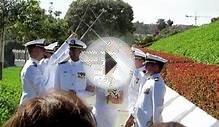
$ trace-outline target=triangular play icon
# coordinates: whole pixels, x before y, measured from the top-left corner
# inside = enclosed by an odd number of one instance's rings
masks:
[[[105,54],[105,76],[117,63],[106,51]]]

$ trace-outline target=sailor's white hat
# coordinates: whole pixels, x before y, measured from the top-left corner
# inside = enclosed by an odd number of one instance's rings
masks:
[[[146,59],[145,63],[150,62],[157,62],[166,63],[167,61],[167,60],[159,56],[148,53],[146,53],[146,56],[145,61]]]
[[[134,56],[141,57],[145,58],[146,56],[146,54],[141,50],[137,48],[133,47],[131,47],[131,49],[134,53]]]
[[[45,48],[47,52],[54,52],[55,48],[58,46],[58,42],[56,42],[49,44],[50,45],[43,47]]]
[[[30,46],[43,47],[45,46],[45,39],[37,39],[39,40],[35,40],[28,42],[25,44],[23,45],[26,47]]]
[[[72,38],[68,40],[69,47],[72,48],[86,49],[87,47],[87,45],[83,42],[82,41],[75,38]]]

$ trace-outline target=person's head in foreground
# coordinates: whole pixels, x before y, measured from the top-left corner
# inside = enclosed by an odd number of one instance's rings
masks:
[[[147,73],[151,75],[152,74],[160,73],[164,66],[167,61],[167,60],[161,57],[147,53],[146,54],[145,65],[147,69]]]
[[[3,126],[4,127],[96,127],[96,122],[91,111],[90,110],[76,95],[70,92],[59,91],[59,92],[55,91],[57,92],[53,92],[48,95],[40,97],[37,97],[28,101],[19,107],[15,113]]]
[[[151,126],[152,127],[185,127],[185,126],[179,123],[175,122],[169,122],[165,123],[156,123]]]

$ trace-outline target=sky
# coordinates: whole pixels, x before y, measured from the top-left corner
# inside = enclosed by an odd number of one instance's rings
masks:
[[[193,25],[195,24],[195,20],[194,16],[197,16],[197,25],[200,25],[205,24],[210,22],[211,18],[215,17],[219,17],[219,0],[124,0],[123,1],[129,3],[127,4],[131,5],[134,13],[134,18],[133,22],[137,21],[142,22],[146,24],[156,23],[158,19],[162,18],[166,20],[171,19],[174,23],[175,24],[180,24]],[[50,4],[48,3],[53,2],[53,10],[55,11],[57,10],[62,12],[61,18],[63,18],[73,0],[39,0],[41,1],[40,6],[48,11]],[[188,15],[192,17],[187,17],[184,15]]]

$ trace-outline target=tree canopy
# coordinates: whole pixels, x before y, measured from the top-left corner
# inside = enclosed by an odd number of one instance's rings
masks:
[[[59,11],[54,11],[55,14],[46,14],[46,10],[40,8],[39,4],[39,0],[1,0],[0,3],[0,59],[1,59],[5,58],[4,63],[8,63],[9,59],[7,58],[11,59],[13,54],[12,51],[13,48],[19,48],[21,47],[14,44],[18,43],[21,45],[29,41],[37,39],[45,38],[50,43],[55,41],[62,42],[67,38],[67,24],[64,19],[59,19],[58,17],[61,12]],[[1,75],[0,73],[0,77],[1,79]],[[1,62],[0,65],[1,67]]]
[[[157,23],[157,27],[160,31],[165,28],[166,28],[167,24],[164,19],[157,19],[159,20],[155,23]]]
[[[13,40],[15,41],[24,43],[28,41],[41,38],[45,38],[50,41],[63,41],[67,37],[66,32],[67,34],[67,25],[63,19],[59,19],[58,16],[62,13],[59,11],[54,11],[54,18],[52,15],[46,14],[45,10],[39,7],[39,0],[5,0],[0,2],[0,14],[1,18],[0,23],[1,28],[4,28],[5,33],[5,40]]]
[[[14,40],[17,40],[22,42],[26,42],[32,40],[41,38],[45,38],[49,40],[50,41],[54,41],[63,40],[63,36],[66,30],[66,26],[63,20],[61,19],[57,19],[50,15],[45,14],[45,10],[39,7],[39,1],[35,0],[30,0],[26,1],[22,0],[18,2],[17,3],[16,8],[17,14],[14,16],[16,16],[16,20],[12,26],[8,27],[8,31],[11,35],[10,39],[13,37]]]
[[[93,23],[92,29],[101,36],[114,36],[118,37],[125,36],[132,33],[135,30],[132,22],[133,18],[133,12],[131,6],[121,0],[76,0],[78,1],[73,1],[65,17],[69,27],[69,31],[77,33],[80,38],[83,34],[88,28]],[[84,40],[86,41],[94,39],[98,38],[97,37],[94,32],[88,32],[85,37]],[[94,24],[94,22],[101,13],[103,14],[99,17],[99,18]]]

